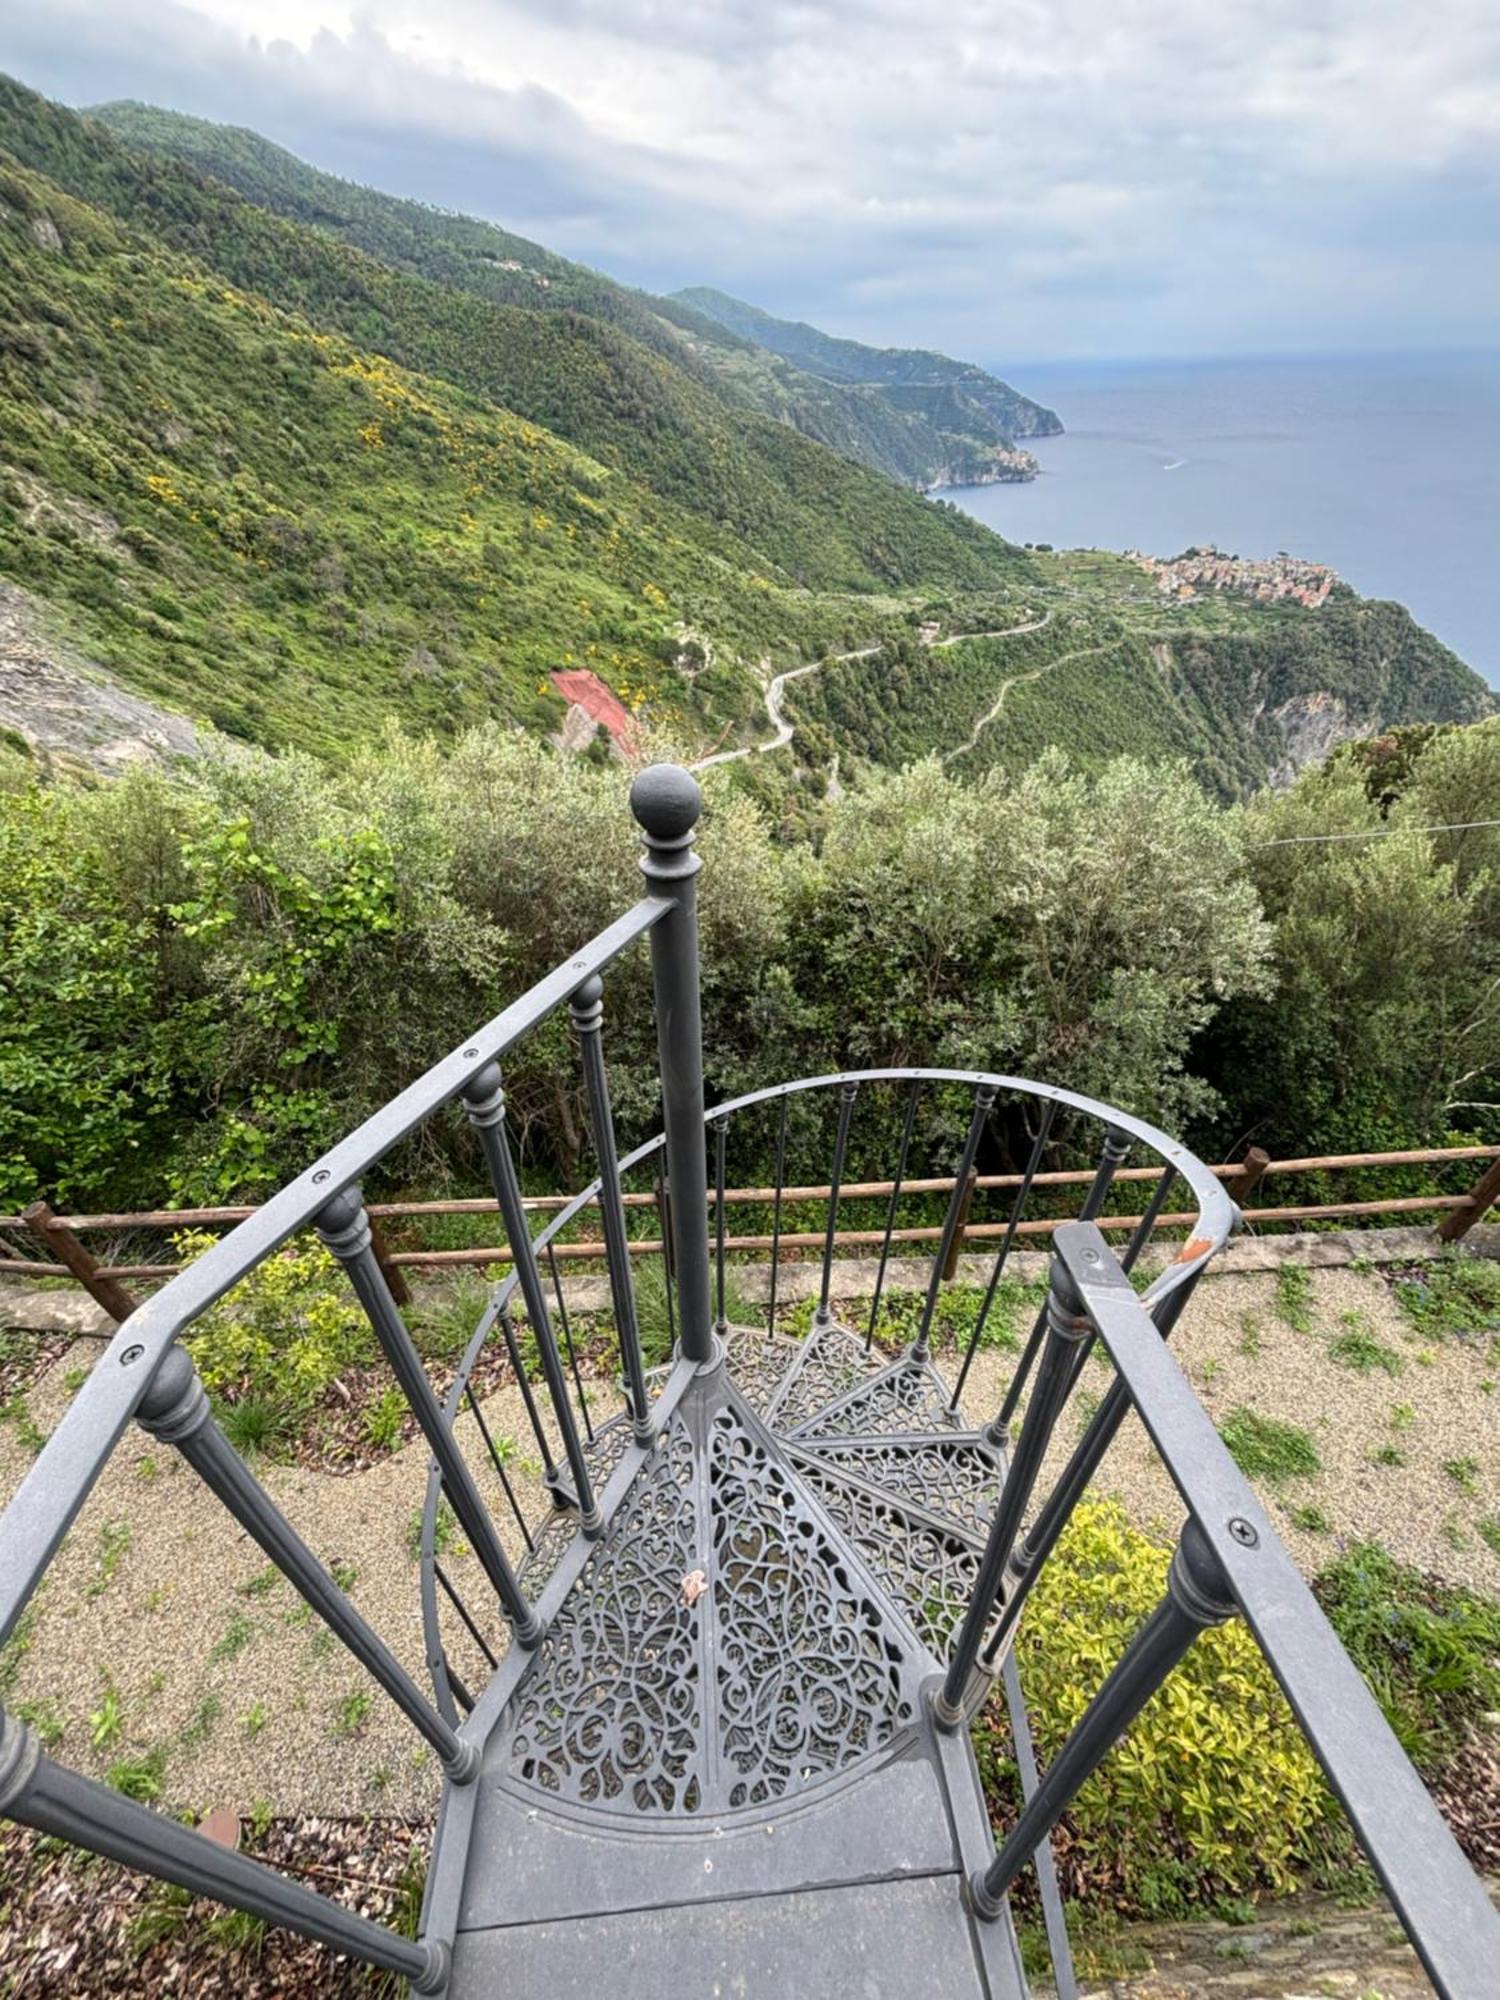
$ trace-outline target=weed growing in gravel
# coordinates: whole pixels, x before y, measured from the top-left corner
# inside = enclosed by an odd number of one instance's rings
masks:
[[[127,1522],[115,1520],[104,1524],[100,1531],[97,1573],[89,1585],[86,1594],[91,1599],[96,1598],[106,1589],[116,1573],[131,1543],[131,1531]]]
[[[23,1448],[34,1454],[39,1453],[47,1440],[47,1434],[34,1421],[24,1395],[18,1392],[0,1404],[0,1423],[9,1423],[14,1429]]]
[[[215,1661],[234,1659],[254,1640],[256,1630],[253,1620],[241,1613],[236,1613],[212,1648],[210,1658]]]
[[[1232,1410],[1220,1426],[1220,1434],[1240,1470],[1249,1477],[1258,1477],[1277,1483],[1290,1478],[1311,1476],[1321,1469],[1321,1458],[1312,1437],[1298,1426],[1265,1416],[1243,1404]]]
[[[58,1712],[55,1700],[48,1697],[16,1704],[15,1713],[17,1718],[31,1727],[44,1747],[51,1748],[61,1741],[66,1732],[65,1726]]]
[[[1404,1453],[1392,1443],[1385,1443],[1370,1454],[1370,1462],[1375,1465],[1392,1468],[1404,1467],[1406,1461]]]
[[[1443,1461],[1443,1471],[1466,1495],[1475,1493],[1480,1465],[1478,1460],[1470,1455]]]
[[[210,1736],[221,1712],[221,1703],[216,1695],[210,1694],[203,1698],[190,1721],[180,1731],[178,1740],[181,1748],[190,1752],[202,1747]]]
[[[139,1458],[135,1466],[135,1474],[137,1478],[146,1483],[153,1481],[159,1476],[160,1469],[156,1458],[148,1453]]]
[[[158,1746],[142,1757],[118,1761],[109,1767],[106,1780],[114,1789],[138,1803],[152,1804],[161,1796],[166,1761],[164,1751]]]
[[[1414,1328],[1426,1338],[1454,1337],[1469,1340],[1500,1332],[1500,1263],[1461,1254],[1436,1261],[1419,1274],[1401,1279],[1393,1287],[1398,1304]]]
[[[1246,1358],[1257,1358],[1262,1350],[1262,1343],[1259,1317],[1252,1314],[1246,1314],[1242,1320],[1242,1330],[1237,1351]]]
[[[1332,1524],[1325,1512],[1317,1505],[1308,1505],[1291,1509],[1290,1518],[1294,1526],[1306,1532],[1325,1534],[1332,1533]]]
[[[258,1736],[266,1726],[270,1716],[263,1701],[257,1699],[239,1719],[242,1732],[251,1740]]]
[[[1295,1332],[1306,1333],[1312,1329],[1312,1282],[1310,1272],[1302,1265],[1284,1265],[1277,1273],[1275,1288],[1275,1310],[1278,1317]]]
[[[72,1368],[64,1372],[62,1380],[62,1385],[65,1391],[71,1396],[76,1394],[88,1377],[88,1370],[81,1368]]]
[[[1446,1545],[1457,1553],[1466,1552],[1471,1545],[1469,1538],[1456,1515],[1448,1514],[1442,1523],[1440,1532]]]
[[[361,1690],[347,1695],[337,1704],[331,1733],[335,1738],[344,1739],[355,1737],[362,1733],[366,1725],[372,1705],[372,1698],[367,1691]]]
[[[105,1750],[113,1747],[123,1735],[124,1723],[124,1710],[117,1690],[111,1681],[106,1680],[105,1689],[98,1708],[90,1712],[88,1719],[92,1746],[96,1749]]]
[[[408,1412],[407,1401],[399,1386],[393,1384],[387,1387],[376,1400],[363,1411],[361,1421],[366,1440],[373,1449],[381,1451],[390,1450],[400,1441]]]
[[[1476,1525],[1481,1538],[1494,1554],[1500,1555],[1500,1516],[1487,1515],[1480,1518]]]
[[[263,1598],[275,1589],[281,1580],[281,1573],[275,1564],[269,1564],[237,1587],[237,1594],[254,1599]]]
[[[1329,1359],[1363,1374],[1379,1368],[1394,1376],[1404,1372],[1405,1361],[1398,1352],[1375,1338],[1364,1315],[1357,1312],[1347,1312],[1342,1317],[1344,1330],[1330,1342],[1328,1349]]]
[[[1415,1408],[1410,1403],[1400,1402],[1392,1405],[1389,1418],[1390,1427],[1394,1430],[1403,1431],[1413,1428],[1416,1420]]]
[[[439,1558],[450,1553],[457,1555],[467,1554],[467,1548],[460,1538],[458,1522],[447,1502],[440,1499],[435,1523],[434,1552]],[[406,1537],[408,1553],[413,1562],[420,1559],[423,1521],[423,1508],[413,1508],[408,1520]]]

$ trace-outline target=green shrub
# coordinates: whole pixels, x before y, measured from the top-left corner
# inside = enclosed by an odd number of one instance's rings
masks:
[[[1360,1543],[1350,1548],[1316,1580],[1315,1590],[1331,1623],[1372,1689],[1409,1756],[1427,1771],[1459,1745],[1470,1721],[1500,1705],[1500,1603],[1400,1563],[1377,1543]]]
[[[1150,1913],[1171,1913],[1208,1898],[1291,1887],[1330,1805],[1317,1766],[1247,1627],[1237,1620],[1205,1632],[1080,1793],[1069,1813],[1069,1869],[1109,1886],[1117,1904]],[[1044,1765],[1052,1759],[1165,1587],[1171,1551],[1134,1528],[1117,1502],[1085,1500],[1040,1576],[1018,1639],[1018,1660]]]
[[[315,1404],[340,1372],[373,1359],[376,1351],[372,1332],[333,1258],[318,1245],[298,1243],[277,1252],[199,1318],[185,1343],[214,1399],[260,1400],[293,1415]],[[173,1240],[185,1260],[200,1254],[214,1239],[200,1233],[185,1233]]]
[[[1242,1473],[1251,1478],[1259,1477],[1274,1483],[1290,1478],[1311,1476],[1321,1469],[1321,1460],[1311,1436],[1295,1425],[1265,1416],[1243,1404],[1232,1410],[1219,1428],[1224,1442]]]

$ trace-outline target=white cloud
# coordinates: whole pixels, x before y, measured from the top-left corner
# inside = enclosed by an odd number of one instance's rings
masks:
[[[1500,292],[1492,206],[1500,181],[1500,9],[1483,0],[1264,0],[857,0],[463,0],[178,0],[56,0],[41,21],[31,0],[0,0],[0,62],[73,102],[127,93],[250,124],[333,169],[486,214],[641,283],[713,282],[866,337],[919,340],[1003,361],[1007,356],[1390,344],[1488,338]]]

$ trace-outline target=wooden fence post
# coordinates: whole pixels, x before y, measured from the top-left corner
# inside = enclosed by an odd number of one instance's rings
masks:
[[[1438,1226],[1437,1234],[1443,1242],[1459,1241],[1484,1216],[1500,1196],[1500,1157],[1496,1157],[1474,1186],[1465,1205],[1451,1211]]]
[[[1252,1146],[1247,1149],[1238,1171],[1227,1184],[1227,1192],[1232,1200],[1239,1206],[1243,1207],[1249,1196],[1256,1190],[1270,1163],[1270,1156],[1263,1148]]]
[[[391,1253],[379,1221],[367,1215],[373,1254],[395,1305],[402,1306],[408,1304],[411,1298],[410,1288],[402,1270],[391,1262]]]
[[[112,1319],[122,1323],[135,1309],[136,1301],[129,1291],[89,1254],[63,1220],[57,1217],[46,1202],[38,1199],[22,1212],[22,1219],[33,1235],[84,1288]]]
[[[951,1281],[955,1275],[969,1219],[978,1177],[976,1169],[971,1168],[966,1180],[956,1219],[956,1226],[950,1247],[942,1269],[942,1278],[945,1283]]]

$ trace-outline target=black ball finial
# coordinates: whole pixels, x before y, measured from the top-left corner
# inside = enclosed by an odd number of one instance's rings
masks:
[[[638,774],[631,787],[630,802],[632,813],[648,839],[657,843],[679,842],[689,834],[699,818],[702,805],[701,789],[690,773],[680,766],[665,763],[648,766]]]

